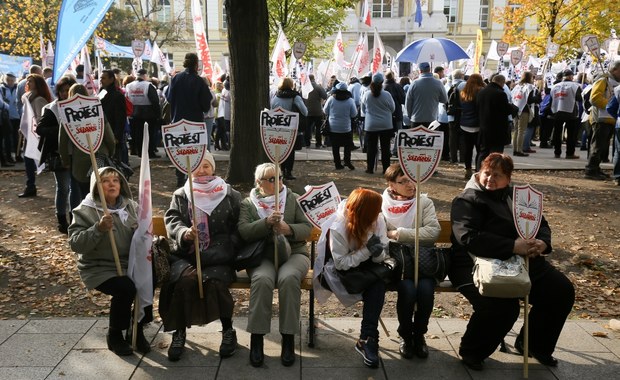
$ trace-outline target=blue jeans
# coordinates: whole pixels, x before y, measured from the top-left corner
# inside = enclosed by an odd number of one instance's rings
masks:
[[[363,303],[363,311],[360,335],[360,339],[364,340],[370,337],[372,337],[378,340],[379,335],[378,326],[380,316],[384,302],[386,289],[383,280],[378,280],[369,288],[362,293]]]
[[[534,127],[528,127],[525,132],[523,147],[522,146],[523,151],[527,151],[531,150],[531,141],[533,137],[536,128]]]
[[[614,146],[615,148],[613,158],[613,176],[616,180],[620,179],[620,128],[616,128],[615,130],[614,141]]]
[[[56,187],[55,198],[55,206],[56,214],[60,216],[66,216],[67,212],[68,199],[70,194],[71,184],[71,175],[69,169],[64,169],[53,172],[55,180]]]
[[[407,339],[414,335],[422,335],[426,333],[428,329],[428,325],[434,302],[434,296],[435,280],[427,278],[419,278],[417,290],[412,279],[404,279],[399,282],[397,286],[398,295],[397,304],[397,312],[399,323],[398,331],[400,336]],[[417,309],[414,317],[414,308],[417,302]]]
[[[214,118],[204,118],[207,131],[207,147],[208,151],[211,151],[212,138],[212,134],[214,125]]]

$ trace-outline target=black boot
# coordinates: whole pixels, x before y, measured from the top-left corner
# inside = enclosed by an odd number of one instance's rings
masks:
[[[281,357],[281,361],[283,365],[288,367],[293,365],[295,361],[294,338],[294,334],[281,334],[282,336]]]
[[[14,165],[14,164],[10,162],[6,159],[5,159],[3,154],[0,158],[0,167],[13,167]]]
[[[130,355],[134,352],[131,347],[125,340],[122,335],[122,331],[118,329],[110,327],[106,338],[108,349],[112,351],[116,354],[120,356],[126,356]]]
[[[18,196],[19,198],[34,197],[37,195],[37,191],[36,187],[26,187],[24,191],[20,194]]]
[[[138,323],[137,332],[136,339],[137,337],[136,347],[137,351],[143,354],[146,354],[151,351],[150,343],[146,338],[143,331],[143,325],[140,323]],[[126,339],[128,344],[132,345],[132,326],[127,330]]]
[[[184,351],[184,347],[186,339],[186,332],[185,328],[183,329],[175,331],[172,336],[172,341],[168,350],[168,359],[171,361],[178,361]]]
[[[68,229],[69,223],[68,223],[66,215],[63,215],[57,214],[57,218],[58,224],[57,229],[58,227],[58,231],[64,234],[68,234]]]
[[[419,358],[427,358],[429,354],[427,345],[423,334],[414,334],[413,337],[413,351],[415,355]]]
[[[250,362],[253,367],[259,367],[263,365],[264,360],[263,343],[264,343],[262,334],[251,334],[250,351]]]

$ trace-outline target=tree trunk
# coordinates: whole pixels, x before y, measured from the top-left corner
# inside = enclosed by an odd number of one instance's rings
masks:
[[[230,160],[227,175],[227,181],[231,184],[252,184],[254,180],[253,176],[255,167],[259,164],[268,161],[261,142],[259,119],[260,111],[265,108],[269,108],[269,42],[267,5],[266,0],[225,0],[227,14],[231,77],[231,141]]]

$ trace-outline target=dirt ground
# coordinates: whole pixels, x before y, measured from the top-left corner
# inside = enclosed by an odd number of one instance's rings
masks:
[[[109,306],[108,297],[95,291],[86,291],[78,276],[74,256],[68,247],[65,236],[57,232],[54,210],[54,180],[51,173],[44,173],[37,178],[38,198],[17,199],[17,194],[23,189],[24,173],[3,171],[0,175],[0,319],[87,316],[101,316],[107,314]],[[620,210],[620,189],[609,182],[596,182],[583,179],[581,171],[557,171],[549,170],[527,171],[518,170],[513,175],[513,183],[529,183],[544,193],[545,215],[552,227],[554,252],[548,259],[570,277],[578,293],[571,318],[620,318],[620,228],[617,224]],[[366,187],[381,191],[385,185],[379,174],[371,175],[364,173],[364,163],[355,161],[356,171],[334,171],[331,161],[297,161],[294,171],[298,179],[287,184],[292,190],[301,194],[306,183],[316,185],[334,181],[343,196],[358,187]],[[462,190],[465,183],[463,169],[453,165],[442,163],[438,174],[423,184],[421,190],[433,199],[440,219],[449,219],[451,200]],[[151,161],[154,215],[162,215],[168,206],[176,182],[173,169],[166,161]],[[466,300],[458,294],[436,294],[434,316],[466,318],[472,313]],[[360,316],[362,307],[343,308],[333,297],[326,304],[316,306],[316,314],[320,316]],[[247,315],[249,290],[235,290],[236,315]],[[383,312],[386,317],[395,316],[396,296],[392,291],[387,297]],[[302,296],[302,315],[307,315],[308,298],[306,292]],[[133,193],[137,194],[138,172],[130,180]],[[218,173],[225,173],[226,162],[218,162]],[[249,185],[237,188],[246,196]],[[274,297],[274,313],[277,313],[277,297]]]

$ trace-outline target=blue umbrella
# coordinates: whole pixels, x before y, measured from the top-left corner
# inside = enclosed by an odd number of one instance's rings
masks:
[[[461,59],[470,59],[469,55],[454,41],[444,38],[426,38],[412,42],[400,51],[398,53],[395,59],[399,62],[411,62],[415,63],[428,62],[449,62]]]

